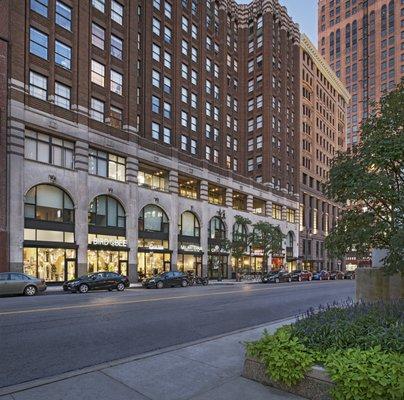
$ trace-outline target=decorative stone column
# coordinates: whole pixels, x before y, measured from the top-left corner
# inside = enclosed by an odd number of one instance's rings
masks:
[[[75,183],[77,196],[75,207],[75,241],[78,245],[77,254],[77,273],[79,277],[87,273],[87,268],[88,260],[87,256],[88,234],[88,207],[92,199],[89,199],[88,188],[88,154],[89,148],[87,142],[77,141],[75,147],[75,170],[77,171],[76,184]]]
[[[271,217],[272,217],[272,202],[270,201],[266,201],[266,206],[265,204],[266,209],[265,210],[266,216]]]
[[[247,212],[252,213],[253,211],[253,196],[251,195],[247,195],[247,205],[246,203],[247,208]]]
[[[177,270],[178,243],[178,223],[179,219],[178,208],[178,194],[179,190],[178,177],[178,172],[175,170],[170,170],[169,175],[169,188],[171,195],[170,223],[169,234],[169,246],[172,251],[171,256],[171,270]]]
[[[129,185],[129,197],[130,201],[127,205],[126,226],[126,235],[128,243],[128,247],[130,248],[128,260],[128,266],[129,278],[131,282],[138,282],[138,274],[137,269],[138,261],[137,257],[138,249],[138,216],[139,212],[138,205],[138,188],[137,184],[138,170],[138,160],[132,157],[127,157],[127,169],[126,178]]]
[[[208,201],[208,181],[204,180],[203,179],[200,183],[200,200],[203,201]]]
[[[226,193],[225,204],[226,206],[231,207],[233,206],[233,190],[229,188],[226,188]]]

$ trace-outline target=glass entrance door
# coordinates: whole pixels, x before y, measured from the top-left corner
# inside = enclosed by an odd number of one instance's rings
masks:
[[[119,263],[119,273],[125,276],[128,276],[128,264],[126,260],[120,260]]]
[[[65,276],[66,280],[68,280],[75,279],[77,275],[76,268],[76,260],[74,259],[66,259],[65,262]]]

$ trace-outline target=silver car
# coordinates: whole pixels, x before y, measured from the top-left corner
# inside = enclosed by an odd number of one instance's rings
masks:
[[[47,287],[45,281],[22,273],[7,272],[5,273],[0,273],[0,295],[24,294],[28,296],[33,296],[39,292],[45,291]]]

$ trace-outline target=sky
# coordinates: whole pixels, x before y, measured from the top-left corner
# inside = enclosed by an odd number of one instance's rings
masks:
[[[295,22],[300,25],[300,31],[308,36],[315,46],[317,47],[317,0],[279,0],[279,3],[287,8],[289,14]],[[251,0],[237,0],[238,3],[243,4],[247,4],[251,2]]]

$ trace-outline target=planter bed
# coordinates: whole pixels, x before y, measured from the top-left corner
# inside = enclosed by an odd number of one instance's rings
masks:
[[[242,375],[246,378],[260,383],[265,385],[270,386],[313,400],[331,400],[330,390],[334,387],[334,383],[331,380],[325,369],[320,366],[314,366],[299,383],[291,387],[273,380],[266,374],[266,368],[264,363],[254,358],[247,356],[245,360]]]
[[[343,304],[335,304],[322,307],[317,311],[311,310],[298,317],[294,324],[282,327],[272,334],[265,332],[260,340],[246,344],[247,352],[243,370],[243,377],[313,400],[400,400],[404,399],[404,302],[357,303],[349,302]]]

